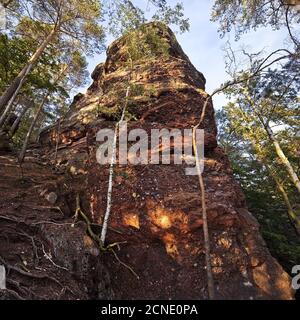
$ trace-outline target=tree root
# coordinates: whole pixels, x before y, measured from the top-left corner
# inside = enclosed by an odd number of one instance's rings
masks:
[[[107,252],[111,251],[118,262],[126,268],[139,280],[140,278],[134,270],[128,265],[122,261],[120,259],[113,248],[116,247],[120,250],[120,244],[128,243],[126,241],[124,242],[118,242],[104,246],[99,236],[92,231],[91,225],[92,225],[89,219],[82,210],[80,204],[80,197],[78,193],[77,193],[76,197],[76,201],[75,222],[79,217],[79,215],[83,218],[87,225],[87,228],[88,234],[97,244],[102,252]]]
[[[44,255],[44,257],[48,260],[56,267],[60,269],[62,269],[68,271],[70,270],[65,267],[61,266],[57,264],[52,260],[52,256],[50,252],[48,253],[46,253],[43,243],[40,244],[42,244],[42,248]]]
[[[134,269],[122,261],[120,259],[113,248],[109,249],[111,250],[115,257],[118,262],[126,268],[139,280],[140,280],[140,278],[137,273],[133,270]]]
[[[4,216],[0,215],[0,219],[6,220],[12,222],[17,223],[21,223],[21,221],[19,221],[16,219],[11,218]]]
[[[53,277],[46,275],[30,273],[23,270],[17,267],[13,266],[9,264],[0,256],[0,262],[10,270],[12,270],[22,275],[33,278],[38,279],[47,279],[52,281],[59,285],[61,288],[62,286],[61,282]]]
[[[77,221],[80,215],[86,223],[89,236],[98,244],[101,250],[101,251],[105,251],[105,249],[102,244],[101,241],[100,237],[96,234],[93,231],[91,227],[91,223],[89,219],[82,210],[80,204],[80,197],[78,193],[76,195],[76,209],[74,219],[74,221]],[[71,226],[74,227],[74,224]]]
[[[9,230],[5,232],[8,233],[8,232],[13,235],[17,235],[16,234],[22,237],[24,237],[30,240],[33,249],[35,262],[38,261],[39,261],[40,258],[38,254],[38,249],[37,247],[33,236],[31,236],[22,230],[20,231],[22,232],[18,232],[16,227],[10,226],[4,227],[5,230]]]
[[[36,260],[35,262],[40,260],[40,258],[38,254],[38,249],[33,237],[26,233],[27,232],[21,231],[23,232],[16,232],[18,235],[23,236],[29,239],[30,241],[31,239],[31,243],[33,248],[34,256]]]
[[[20,296],[16,291],[9,289],[5,289],[4,291],[8,293],[15,298],[17,299],[15,300],[26,300],[26,299]]]
[[[31,298],[36,297],[37,297],[32,291],[27,288],[23,287],[22,288],[19,282],[18,284],[18,282],[11,279],[6,279],[7,283],[13,286],[19,290],[17,291],[19,291],[23,294],[27,296],[29,295]]]

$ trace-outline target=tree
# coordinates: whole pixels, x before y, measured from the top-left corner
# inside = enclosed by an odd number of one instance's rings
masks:
[[[235,99],[234,103],[230,103],[230,109],[232,113],[236,112],[239,116],[244,115],[243,118],[254,130],[258,132],[261,139],[269,139],[273,146],[280,163],[286,170],[292,182],[300,194],[300,182],[296,172],[283,149],[279,140],[271,127],[299,125],[298,114],[299,107],[298,94],[300,88],[299,81],[300,60],[295,58],[282,67],[278,66],[278,69],[269,69],[253,78],[241,83],[233,85],[225,91],[229,97]],[[250,55],[245,53],[249,60],[250,70],[255,69],[257,65],[261,64],[262,59],[257,55]],[[234,76],[246,77],[248,74],[243,71],[230,70],[232,63],[228,63],[229,68],[228,72]],[[236,61],[236,57],[232,57],[230,61]],[[234,55],[232,50],[230,54]]]
[[[294,231],[299,232],[299,225],[300,215],[299,208],[297,204],[299,198],[282,169],[273,159],[272,148],[268,148],[269,142],[257,139],[257,132],[246,126],[245,122],[239,124],[238,120],[242,116],[237,114],[233,122],[232,115],[228,107],[218,111],[216,115],[218,126],[218,131],[219,143],[227,152],[235,176],[244,190],[249,208],[259,221],[262,227],[262,233],[272,251],[281,262],[289,269],[300,259],[300,250],[297,250],[297,245],[300,240],[299,236]]]
[[[212,20],[220,22],[220,26],[219,30],[222,36],[234,29],[237,39],[244,33],[252,29],[256,30],[257,28],[269,26],[276,30],[280,29],[282,27],[286,27],[288,31],[289,35],[295,46],[299,49],[299,32],[294,34],[291,25],[297,25],[300,20],[300,15],[298,11],[293,8],[292,1],[274,0],[246,0],[242,1],[228,0],[225,1],[221,0],[215,0],[212,12]]]
[[[244,33],[252,29],[269,26],[276,30],[285,27],[294,50],[278,49],[270,54],[274,55],[285,50],[288,54],[279,60],[275,59],[266,71],[257,72],[253,78],[249,79],[247,73],[251,72],[271,55],[263,59],[263,52],[256,54],[250,54],[240,50],[249,59],[249,66],[245,69],[243,65],[237,61],[239,57],[231,49],[227,50],[227,70],[231,78],[242,77],[245,81],[240,82],[226,88],[226,94],[235,101],[228,104],[226,108],[230,123],[233,127],[238,128],[246,141],[251,144],[256,156],[263,165],[268,173],[274,180],[286,203],[291,217],[293,215],[288,194],[283,186],[291,183],[300,192],[300,186],[297,171],[299,166],[293,156],[297,151],[297,134],[299,126],[299,120],[296,113],[299,108],[299,48],[299,33],[294,32],[300,19],[299,12],[293,9],[292,1],[270,0],[223,1],[215,0],[211,19],[220,23],[219,30],[222,36],[234,29],[237,39]],[[281,171],[288,173],[284,179],[280,178]],[[288,175],[290,181],[285,181]],[[276,162],[276,169],[272,168]]]
[[[41,126],[46,123],[50,124],[58,117],[52,113],[63,115],[63,106],[68,103],[68,93],[80,86],[84,85],[88,75],[86,69],[87,65],[82,53],[73,46],[64,48],[56,42],[49,45],[39,60],[35,68],[28,76],[26,83],[22,88],[15,103],[8,105],[0,117],[0,123],[4,125],[11,116],[13,111],[17,113],[17,118],[10,130],[10,136],[18,135],[13,140],[19,144],[26,131],[30,126],[26,124],[21,126],[21,130],[17,133],[17,130],[20,126],[22,119],[32,122],[30,114],[34,111],[35,107],[34,101],[40,101],[45,91],[49,90],[56,93],[54,98],[52,94],[51,104],[47,103],[45,107],[51,110],[46,111],[42,111],[44,121],[39,121]],[[28,58],[35,50],[37,44],[43,35],[43,30],[39,29],[38,25],[34,27],[30,20],[24,20],[18,26],[15,36],[1,35],[0,42],[0,50],[1,54],[0,63],[1,74],[0,83],[0,92],[4,91],[6,86],[12,81],[17,74],[20,67],[26,62]],[[53,79],[60,70],[62,64],[72,64],[72,68],[69,68],[70,72],[65,75],[64,84],[53,89]],[[62,108],[61,112],[57,110],[58,106]],[[28,117],[24,118],[27,113]],[[49,122],[49,118],[53,119]]]
[[[0,126],[2,126],[11,113],[13,108],[17,109],[21,102],[34,99],[35,96],[39,94],[39,91],[49,87],[51,75],[56,73],[59,68],[59,61],[54,47],[50,47],[40,60],[39,63],[33,71],[28,77],[26,84],[25,84],[17,97],[18,97],[17,101],[8,105],[0,117]],[[0,54],[1,52],[0,65],[1,74],[0,83],[0,93],[5,91],[5,89],[15,77],[19,71],[19,68],[27,61],[27,57],[35,50],[35,43],[30,39],[22,37],[15,37],[10,38],[6,35],[0,35]]]
[[[103,28],[101,26],[101,7],[99,1],[89,0],[82,1],[76,0],[61,0],[49,1],[39,0],[29,1],[19,1],[19,6],[16,14],[21,16],[19,25],[25,24],[31,26],[38,27],[40,33],[44,33],[44,38],[39,40],[39,44],[35,51],[21,70],[2,95],[0,99],[0,112],[8,104],[12,104],[23,85],[27,77],[35,66],[43,54],[45,50],[52,42],[56,41],[62,46],[68,47],[74,45],[80,48],[82,52],[88,53],[99,52],[102,48],[102,41],[104,38]],[[25,16],[24,12],[29,12]]]
[[[117,37],[121,36],[129,32],[137,29],[141,27],[141,25],[147,22],[160,21],[167,25],[172,25],[177,28],[178,27],[181,32],[185,32],[189,30],[189,19],[185,18],[183,13],[184,9],[182,3],[176,3],[173,7],[169,5],[167,0],[149,0],[147,4],[147,8],[143,10],[132,1],[128,0],[118,0],[111,2],[103,2],[104,10],[107,14],[108,28],[110,33]],[[146,14],[150,11],[150,16]]]
[[[86,76],[86,66],[87,64],[85,58],[81,56],[79,52],[71,52],[70,55],[63,56],[66,60],[61,61],[60,70],[54,75],[50,85],[41,95],[40,101],[37,105],[37,109],[34,116],[25,138],[19,157],[19,162],[22,163],[24,159],[29,140],[36,125],[39,117],[43,111],[46,106],[50,107],[50,112],[53,111],[53,106],[59,105],[61,109],[62,104],[61,99],[62,97],[63,101],[68,95],[67,91],[71,91],[72,88],[78,86],[83,83]],[[42,123],[39,125],[42,126]],[[49,114],[49,110],[47,113]]]
[[[0,1],[0,2],[4,8],[6,8],[14,2],[14,0],[4,0]]]
[[[9,134],[12,138],[14,136],[18,129],[22,120],[25,116],[27,111],[31,108],[32,108],[32,102],[31,104],[28,100],[27,104],[21,106],[21,108],[18,115],[10,129]]]

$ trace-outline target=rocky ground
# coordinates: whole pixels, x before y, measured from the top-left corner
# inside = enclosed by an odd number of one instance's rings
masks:
[[[88,237],[84,223],[79,222],[72,227],[74,220],[68,204],[63,198],[59,188],[63,188],[61,175],[52,170],[51,166],[36,156],[28,157],[22,167],[18,165],[15,155],[11,154],[0,155],[0,188],[1,192],[0,205],[0,235],[1,239],[0,254],[0,263],[6,267],[7,273],[7,291],[1,291],[1,299],[95,299],[112,297],[108,286],[109,276],[99,258],[99,251]]]

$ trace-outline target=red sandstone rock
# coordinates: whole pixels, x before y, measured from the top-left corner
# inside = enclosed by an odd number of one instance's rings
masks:
[[[185,165],[158,165],[136,166],[116,166],[116,175],[113,191],[112,211],[110,221],[111,228],[120,232],[108,231],[108,243],[127,241],[118,253],[120,259],[131,266],[139,276],[139,280],[125,268],[116,262],[113,255],[104,255],[101,261],[109,270],[111,281],[110,286],[117,299],[207,299],[207,284],[204,255],[200,197],[197,176],[185,176]],[[246,209],[245,198],[238,184],[234,181],[228,159],[221,148],[217,147],[216,128],[213,105],[209,103],[202,127],[205,131],[205,165],[204,176],[211,242],[213,270],[217,299],[293,299],[289,277],[272,257],[259,233],[259,226],[256,220]],[[109,47],[106,62],[98,65],[91,77],[94,81],[87,93],[76,98],[68,114],[61,122],[57,159],[73,176],[84,200],[85,210],[94,224],[101,224],[106,209],[108,177],[108,167],[100,166],[96,160],[96,134],[99,129],[108,127],[113,128],[119,114],[114,108],[124,100],[125,91],[124,84],[127,80],[130,72],[126,64],[125,38],[120,38]],[[134,65],[132,82],[144,90],[143,94],[132,97],[128,110],[134,114],[136,120],[129,123],[129,128],[144,128],[147,132],[154,128],[190,128],[198,123],[205,98],[205,78],[193,66],[178,44],[171,30],[151,23],[148,28],[154,28],[170,44],[169,57],[140,61]],[[56,128],[52,127],[42,133],[40,140],[46,157],[54,158],[57,137]]]

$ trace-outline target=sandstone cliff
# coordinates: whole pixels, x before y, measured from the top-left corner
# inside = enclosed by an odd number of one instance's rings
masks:
[[[48,182],[40,180],[38,186],[39,197],[54,192],[58,197],[55,206],[60,208],[62,214],[45,211],[35,222],[35,232],[46,244],[54,260],[62,267],[58,270],[48,261],[47,267],[59,279],[68,274],[67,284],[72,287],[73,295],[66,291],[60,297],[68,298],[149,299],[208,299],[204,253],[200,197],[197,177],[185,175],[186,165],[116,165],[114,177],[112,208],[107,243],[125,242],[117,253],[119,259],[133,269],[139,278],[117,260],[113,253],[101,253],[93,242],[85,233],[85,222],[79,222],[72,228],[76,194],[80,195],[83,210],[90,220],[95,233],[99,232],[106,209],[109,168],[97,163],[96,156],[97,147],[96,134],[102,128],[113,128],[121,113],[121,108],[125,101],[126,88],[130,83],[131,89],[126,117],[130,119],[129,128],[144,128],[148,133],[152,129],[170,128],[189,129],[197,124],[206,97],[204,76],[196,70],[179,45],[171,30],[160,24],[150,24],[145,26],[167,44],[167,54],[162,53],[148,58],[141,57],[129,66],[126,36],[117,40],[108,48],[106,62],[98,65],[92,75],[93,83],[85,94],[76,96],[67,115],[56,125],[47,129],[41,134],[40,143],[32,152],[42,157],[43,161],[55,165]],[[259,232],[259,224],[247,209],[244,196],[239,186],[234,180],[227,156],[217,144],[217,133],[212,102],[210,101],[202,128],[205,129],[205,162],[204,177],[212,254],[213,273],[217,299],[289,299],[293,297],[289,277],[269,252]],[[33,170],[26,160],[25,165],[25,175]],[[0,252],[2,257],[9,260],[9,253]],[[52,224],[38,223],[51,218]],[[50,287],[55,284],[48,279]],[[84,284],[81,290],[80,283]]]

